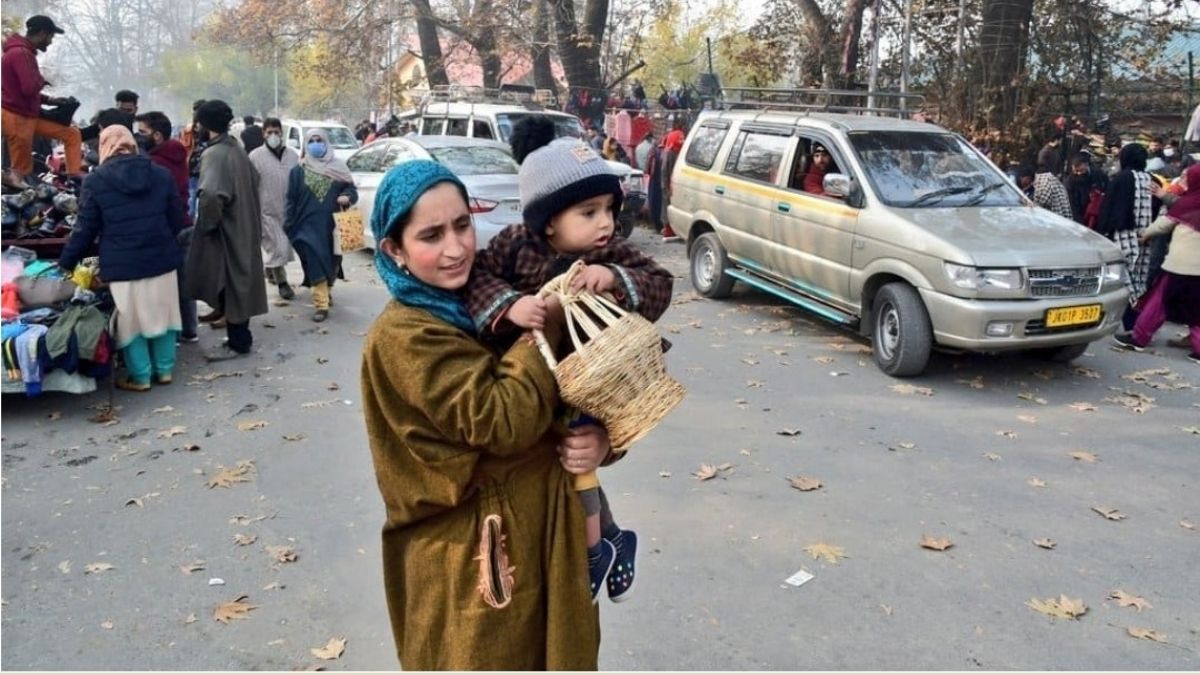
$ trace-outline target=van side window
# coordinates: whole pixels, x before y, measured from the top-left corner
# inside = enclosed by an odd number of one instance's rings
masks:
[[[447,127],[444,135],[459,136],[467,136],[468,128],[468,120],[464,118],[451,118],[447,120]]]
[[[790,136],[751,131],[742,133],[743,138],[739,139],[740,148],[735,148],[736,156],[731,155],[727,168],[727,172],[746,178],[770,183],[774,183],[778,176],[783,157],[786,155],[790,141]]]
[[[830,144],[813,138],[801,136],[790,173],[788,188],[820,196],[825,196],[823,181],[825,175],[831,173],[842,173],[843,171]]]
[[[490,124],[486,119],[475,119],[472,121],[473,131],[473,138],[494,139]]]
[[[707,170],[711,168],[729,129],[709,126],[701,126],[695,133],[684,159],[688,165]]]
[[[422,124],[421,135],[441,135],[444,118],[423,118]]]

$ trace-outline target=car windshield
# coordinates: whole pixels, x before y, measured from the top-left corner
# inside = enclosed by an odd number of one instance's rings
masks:
[[[328,134],[330,142],[333,148],[338,149],[351,149],[359,147],[356,140],[350,131],[344,127],[331,126],[333,127],[322,127]]]
[[[556,137],[572,136],[583,137],[583,127],[578,118],[568,115],[544,115],[552,120],[555,126]],[[499,131],[501,141],[509,142],[512,129],[520,120],[533,116],[543,116],[536,113],[503,113],[495,115]]]
[[[428,151],[438,162],[444,165],[458,176],[506,174],[517,174],[519,167],[513,158],[501,149],[489,147],[467,147],[448,147],[432,148]]]
[[[949,133],[865,131],[849,133],[850,142],[860,160],[875,191],[883,202],[891,206],[911,208],[974,206],[1015,206],[1023,203],[1017,189],[979,153],[961,138]]]

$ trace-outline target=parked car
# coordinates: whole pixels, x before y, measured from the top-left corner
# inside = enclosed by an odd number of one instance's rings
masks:
[[[498,140],[509,144],[513,127],[523,119],[533,116],[549,118],[554,124],[558,136],[583,137],[584,131],[581,121],[576,116],[563,112],[538,107],[531,104],[523,105],[484,95],[481,100],[435,100],[426,104],[419,111],[403,114],[400,118],[415,124],[421,136],[451,136]],[[633,168],[622,162],[606,160],[610,167],[620,178],[626,197],[618,218],[622,235],[629,236],[646,201],[646,191],[643,171]],[[447,95],[439,98],[453,98],[453,92],[440,92]],[[466,95],[470,95],[473,88],[465,88]]]
[[[708,298],[726,297],[737,282],[772,293],[833,322],[857,329],[871,340],[876,364],[891,376],[912,376],[923,372],[933,349],[997,352],[1027,349],[1064,362],[1082,355],[1090,342],[1115,332],[1128,301],[1125,266],[1119,249],[1104,237],[1034,205],[961,136],[931,124],[873,116],[744,110],[703,113],[687,138],[673,174],[673,193],[667,214],[672,227],[686,238],[693,287]],[[817,146],[827,149],[833,163],[817,184],[824,196],[803,190]]]
[[[283,135],[286,145],[296,151],[301,152],[302,145],[306,139],[306,135],[314,128],[324,129],[328,132],[331,146],[337,158],[347,160],[360,146],[352,131],[344,125],[336,122],[329,121],[282,119]]]
[[[403,162],[415,159],[431,159],[444,165],[456,174],[467,187],[470,206],[477,232],[477,244],[482,249],[494,235],[511,224],[522,222],[518,185],[518,165],[512,157],[508,146],[500,142],[476,139],[439,136],[415,136],[406,138],[386,138],[375,141],[358,150],[347,161],[359,194],[359,208],[363,211],[366,244],[373,248],[375,244],[370,228],[370,218],[378,186],[387,170]]]

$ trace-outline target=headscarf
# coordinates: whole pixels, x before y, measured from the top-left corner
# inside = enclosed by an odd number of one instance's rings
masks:
[[[137,144],[130,130],[121,125],[109,125],[102,130],[100,136],[100,163],[102,164],[112,157],[123,155],[137,154]]]
[[[335,156],[333,148],[330,142],[328,132],[324,129],[310,129],[306,134],[302,149],[301,164],[310,171],[334,181],[339,181],[352,184],[353,179],[346,163]],[[307,151],[308,140],[316,136],[326,145],[327,150],[324,156],[320,158],[313,157]]]
[[[462,182],[447,168],[431,160],[412,160],[397,165],[386,173],[377,190],[370,226],[376,242],[375,267],[392,296],[398,303],[428,311],[436,317],[471,334],[475,334],[476,328],[460,294],[426,284],[406,270],[402,271],[393,259],[384,252],[381,244],[412,209],[419,198],[428,190],[439,183],[448,182],[455,185],[467,201],[467,191]]]
[[[1186,170],[1187,191],[1166,211],[1169,217],[1200,231],[1200,164],[1194,164]]]

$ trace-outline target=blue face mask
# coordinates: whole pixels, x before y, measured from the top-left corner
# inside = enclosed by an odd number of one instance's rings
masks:
[[[307,152],[314,157],[319,159],[324,157],[327,151],[327,147],[323,142],[314,141],[307,144]]]

